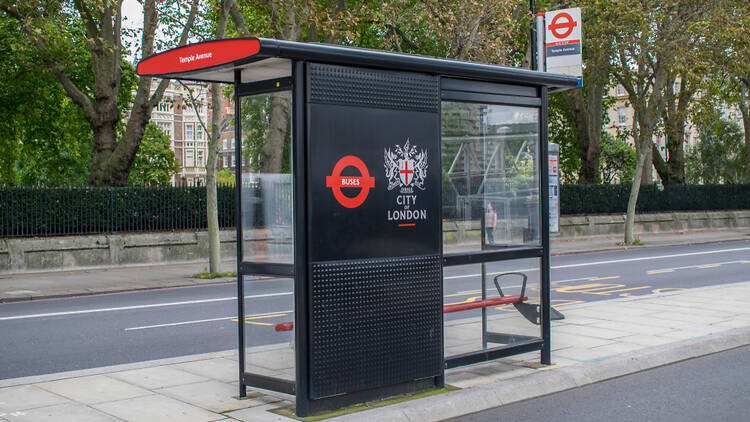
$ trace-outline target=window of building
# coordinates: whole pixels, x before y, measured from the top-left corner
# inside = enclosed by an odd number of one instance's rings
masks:
[[[185,139],[191,140],[195,139],[194,124],[192,123],[186,123],[185,126]]]
[[[195,157],[194,150],[190,149],[191,150],[186,150],[185,155],[186,153],[185,167],[194,167],[195,165]]]
[[[157,125],[166,135],[171,137],[171,124],[168,122],[157,122]]]
[[[223,141],[223,148],[224,150],[228,149],[228,141],[229,140],[225,139]]]
[[[167,112],[171,111],[173,107],[172,104],[171,99],[167,98],[164,98],[157,106],[157,111],[162,112]]]
[[[231,167],[233,167],[233,169],[236,165],[235,157],[233,154],[231,157]]]
[[[204,152],[201,148],[201,150],[197,150],[197,166],[204,166]]]
[[[223,168],[227,168],[228,166],[228,158],[225,154],[223,157]]]
[[[626,124],[627,120],[626,109],[625,107],[619,107],[618,110],[618,124],[622,125]]]
[[[197,125],[196,123],[196,139],[204,139],[202,126],[198,123]]]
[[[625,90],[623,86],[619,84],[618,84],[616,88],[616,95],[619,96],[624,96],[625,94]]]
[[[235,138],[232,138],[231,141],[231,148],[234,149],[235,149]]]

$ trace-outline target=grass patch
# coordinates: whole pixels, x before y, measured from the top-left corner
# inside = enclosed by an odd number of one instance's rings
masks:
[[[293,404],[270,410],[271,412],[300,421],[307,422],[313,422],[366,410],[392,405],[404,402],[423,398],[460,389],[457,387],[447,385],[445,388],[435,389],[393,397],[387,399],[370,402],[316,415],[300,418],[295,415],[295,405]]]
[[[644,243],[638,238],[636,238],[632,243],[622,242],[617,242],[616,245],[621,246],[642,246]]]
[[[221,278],[234,277],[238,276],[236,272],[218,272],[214,273],[208,272],[204,272],[200,273],[194,274],[190,278],[207,279],[212,279]]]

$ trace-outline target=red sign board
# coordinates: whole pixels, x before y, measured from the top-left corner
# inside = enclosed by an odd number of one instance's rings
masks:
[[[190,45],[163,52],[145,59],[138,63],[136,72],[140,75],[157,75],[183,72],[205,68],[228,63],[249,57],[258,53],[261,45],[257,39],[232,39],[230,40],[219,40]]]

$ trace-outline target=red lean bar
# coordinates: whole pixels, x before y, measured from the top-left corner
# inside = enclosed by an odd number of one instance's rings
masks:
[[[451,313],[465,310],[489,307],[499,305],[516,303],[528,300],[528,297],[523,297],[523,299],[517,295],[512,296],[507,296],[499,298],[495,298],[472,302],[454,304],[450,305],[444,305],[443,309],[443,313]],[[294,327],[294,322],[286,322],[284,323],[280,323],[275,326],[275,331],[291,331]]]

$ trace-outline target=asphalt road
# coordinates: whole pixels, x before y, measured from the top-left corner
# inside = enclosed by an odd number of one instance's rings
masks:
[[[236,289],[234,283],[214,285],[0,304],[0,379],[12,378],[233,349],[237,346]],[[726,283],[750,281],[750,241],[658,248],[635,248],[631,250],[558,256],[552,258],[552,302],[556,307],[576,303]],[[248,346],[290,342],[292,332],[275,332],[274,325],[293,320],[292,280],[287,279],[246,280],[246,333]],[[481,298],[481,265],[444,268],[445,304],[472,301]],[[488,296],[497,295],[490,277],[502,272],[521,271],[529,276],[529,295],[533,302],[539,275],[537,258],[486,265]],[[502,279],[505,293],[519,292],[518,279]],[[448,315],[448,319],[479,316],[478,309]],[[511,306],[488,309],[490,314],[515,312]]]
[[[596,421],[621,422],[648,421],[671,422],[701,422],[706,421],[747,422],[750,402],[750,345],[740,348],[684,361],[623,377],[488,410],[454,419],[455,422],[549,421],[554,422],[575,422]]]

